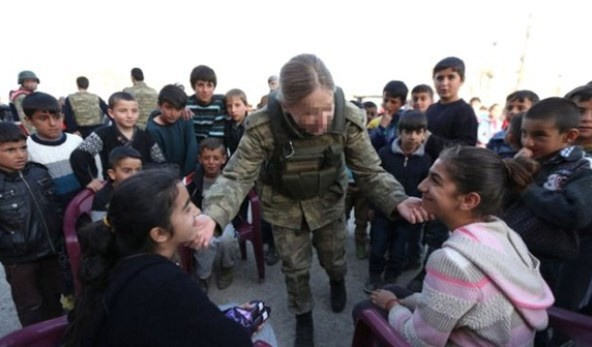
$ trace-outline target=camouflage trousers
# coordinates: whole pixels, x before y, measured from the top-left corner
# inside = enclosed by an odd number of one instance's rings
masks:
[[[273,225],[272,228],[278,255],[282,262],[282,270],[284,274],[288,295],[288,307],[294,314],[301,314],[312,310],[313,302],[309,281],[312,258],[312,246],[316,249],[320,264],[325,270],[331,280],[340,281],[344,279],[346,272],[345,249],[346,227],[344,219],[340,218],[318,229],[311,231],[305,222],[300,229],[293,229]]]
[[[366,199],[358,186],[350,183],[347,188],[345,202],[345,213],[346,223],[349,218],[352,209],[354,210],[355,232],[355,240],[357,244],[365,244],[368,240],[368,214],[367,199]]]

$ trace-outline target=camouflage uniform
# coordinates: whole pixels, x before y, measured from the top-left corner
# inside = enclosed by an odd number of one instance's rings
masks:
[[[147,123],[150,114],[153,110],[157,108],[158,100],[158,94],[156,90],[147,86],[145,82],[137,82],[131,87],[125,88],[123,91],[128,93],[134,96],[138,103],[139,107],[139,117],[136,125],[142,129],[144,129]]]
[[[100,125],[103,120],[103,112],[100,107],[100,98],[96,95],[83,90],[72,94],[67,97],[73,112],[76,122],[78,126],[89,126]]]
[[[24,98],[28,95],[32,93],[31,91],[21,88],[17,90],[11,91],[9,96],[14,119],[15,122],[21,122],[27,130],[29,134],[35,133],[35,128],[29,123],[25,121],[25,115],[22,106],[22,102]]]
[[[343,281],[346,271],[344,243],[345,239],[344,200],[348,181],[345,169],[346,164],[355,175],[357,183],[370,199],[388,215],[392,216],[396,205],[407,198],[402,187],[393,177],[381,168],[379,159],[370,142],[364,123],[364,117],[361,111],[351,103],[345,105],[345,122],[344,147],[338,177],[326,193],[306,200],[296,200],[282,194],[271,185],[263,184],[260,190],[260,195],[264,218],[272,224],[277,250],[283,263],[282,267],[288,292],[290,309],[299,314],[310,311],[313,305],[309,283],[309,271],[312,257],[311,236],[321,264],[332,280]],[[270,159],[274,150],[274,137],[271,130],[269,112],[265,108],[247,117],[246,131],[237,150],[214,185],[205,196],[204,213],[212,218],[220,226],[224,226],[236,215],[242,201],[257,179],[263,162]],[[300,141],[294,137],[293,142]]]

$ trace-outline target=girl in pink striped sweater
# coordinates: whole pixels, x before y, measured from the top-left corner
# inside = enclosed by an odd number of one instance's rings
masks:
[[[518,192],[532,181],[532,177],[537,165],[524,159],[512,159],[505,161],[491,151],[481,148],[457,146],[444,151],[433,165],[427,178],[419,184],[424,208],[442,220],[452,231],[452,235],[442,248],[431,255],[426,266],[427,275],[424,281],[423,291],[399,300],[388,290],[377,290],[370,295],[373,303],[389,311],[388,322],[413,346],[444,346],[449,345],[472,346],[532,346],[535,332],[548,326],[546,308],[552,305],[554,298],[539,272],[539,261],[531,255],[520,237],[495,215],[500,210],[506,191]]]

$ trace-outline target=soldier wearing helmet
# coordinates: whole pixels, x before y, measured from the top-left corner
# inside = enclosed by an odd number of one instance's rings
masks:
[[[16,122],[24,120],[25,115],[22,108],[22,100],[28,95],[35,91],[40,81],[34,72],[28,70],[24,70],[19,73],[17,82],[20,86],[17,90],[13,90],[9,93],[10,105],[12,111],[13,117],[18,117],[18,119],[12,119]]]

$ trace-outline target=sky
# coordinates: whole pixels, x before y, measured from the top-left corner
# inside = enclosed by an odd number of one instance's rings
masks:
[[[231,88],[242,88],[253,106],[267,90],[267,76],[279,73],[282,65],[298,53],[314,53],[323,60],[349,99],[362,95],[380,95],[383,87],[389,80],[403,80],[409,88],[421,83],[432,85],[432,68],[439,60],[448,56],[458,56],[466,62],[466,80],[460,94],[464,99],[479,95],[485,104],[503,103],[506,95],[517,89],[531,89],[543,97],[562,95],[577,86],[592,80],[587,41],[592,3],[571,0],[557,1],[527,1],[450,0],[396,1],[374,0],[336,2],[325,0],[258,0],[244,1],[234,0],[152,1],[31,0],[27,1],[4,1],[0,7],[0,41],[3,47],[0,62],[0,100],[7,104],[9,90],[17,88],[17,74],[22,70],[33,70],[41,80],[38,90],[60,97],[76,91],[75,77],[83,75],[90,79],[90,90],[106,99],[112,93],[130,85],[130,69],[137,66],[143,69],[146,83],[158,90],[167,83],[182,83],[190,95],[189,75],[194,66],[204,64],[214,68],[218,78],[216,92],[223,94]]]

